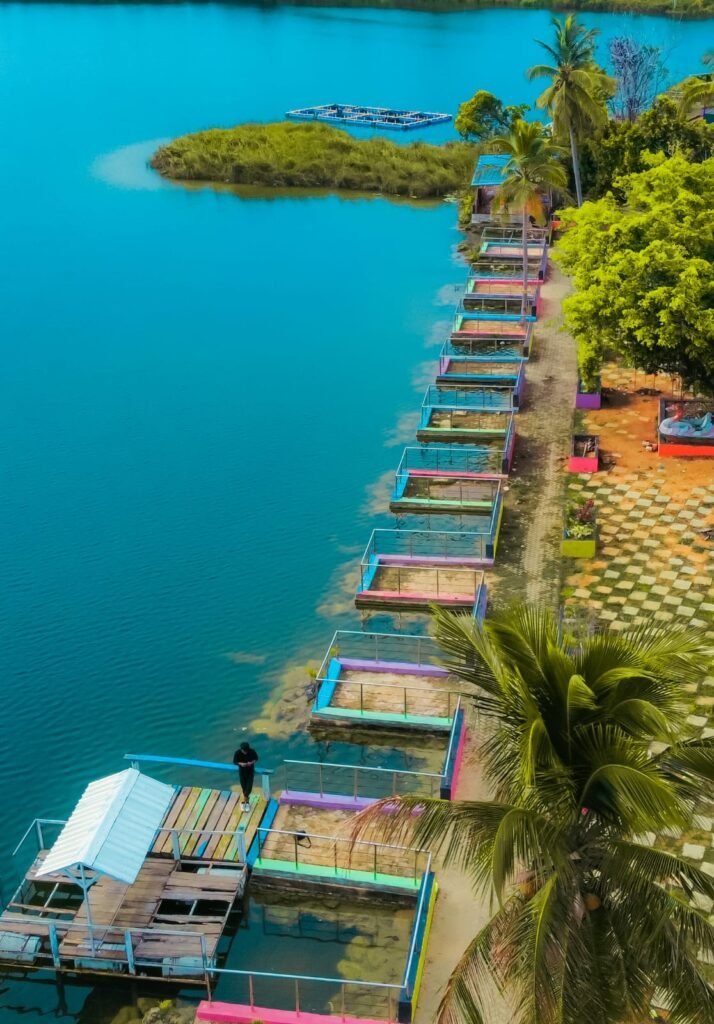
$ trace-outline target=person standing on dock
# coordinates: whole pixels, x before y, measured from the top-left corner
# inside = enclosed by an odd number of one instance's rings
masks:
[[[258,755],[248,742],[242,742],[233,757],[233,763],[238,767],[239,777],[243,798],[242,811],[250,811],[250,797],[253,786],[255,774],[255,765],[258,759]]]

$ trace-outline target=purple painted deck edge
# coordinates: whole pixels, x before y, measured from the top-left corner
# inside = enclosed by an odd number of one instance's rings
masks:
[[[437,565],[453,565],[470,568],[478,568],[486,564],[490,564],[487,559],[475,556],[471,557],[459,555],[449,556],[409,555],[378,554],[377,557],[380,564],[410,565],[429,567]]]
[[[293,790],[281,792],[279,799],[280,805],[299,806],[306,806],[314,808],[321,808],[330,810],[361,811],[375,802],[376,798],[354,797],[335,794],[323,794]]]
[[[419,665],[414,663],[400,662],[372,661],[356,659],[342,658],[338,656],[338,660],[342,668],[349,670],[360,670],[377,673],[388,672],[396,674],[407,674],[414,675],[448,677],[450,671],[442,666],[432,665]]]

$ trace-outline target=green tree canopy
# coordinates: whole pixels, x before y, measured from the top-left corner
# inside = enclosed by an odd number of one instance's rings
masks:
[[[582,639],[561,635],[552,613],[522,606],[476,625],[472,617],[436,610],[437,638],[463,688],[491,729],[480,753],[497,798],[492,801],[450,802],[416,796],[381,801],[361,814],[360,829],[443,853],[445,860],[468,872],[478,888],[497,897],[495,914],[467,947],[448,984],[436,1024],[484,1024],[491,1019],[493,982],[508,994],[513,1024],[621,1024],[645,1021],[654,990],[659,989],[678,1024],[709,1024],[714,1017],[714,989],[695,957],[714,955],[714,928],[705,909],[714,895],[714,880],[685,858],[642,841],[643,833],[691,828],[693,793],[710,791],[714,775],[714,739],[687,739],[683,730],[686,705],[682,683],[699,678],[711,663],[711,653],[700,631],[646,622],[619,634],[607,633]],[[656,738],[661,752],[651,757],[649,745]]]
[[[687,387],[714,394],[714,158],[694,165],[678,155],[668,159],[652,156],[649,170],[617,180],[616,185],[624,197],[621,203],[611,194],[578,210],[564,210],[563,219],[569,226],[554,255],[565,271],[573,275],[577,291],[563,303],[567,323],[578,343],[582,370],[609,352],[617,354],[629,365],[649,373],[661,371],[679,374]]]
[[[668,97],[661,97],[633,123],[612,120],[581,143],[581,163],[583,190],[588,198],[598,198],[614,187],[616,178],[645,170],[648,165],[645,154],[662,153],[668,157],[679,153],[691,162],[698,162],[714,155],[714,125],[708,125],[701,120],[691,121],[678,111],[677,103]]]
[[[490,92],[479,89],[472,98],[460,105],[455,121],[455,128],[462,137],[471,141],[487,140],[497,134],[508,132],[515,121],[519,120],[529,108],[527,104],[508,106]]]

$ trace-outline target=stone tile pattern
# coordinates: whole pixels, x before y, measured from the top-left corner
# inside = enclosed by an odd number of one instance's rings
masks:
[[[714,461],[709,474],[700,473],[700,478],[710,480],[701,486],[677,486],[677,475],[683,472],[675,460],[663,460],[650,456],[639,470],[625,469],[615,464],[596,474],[571,476],[567,486],[567,501],[579,504],[592,498],[596,506],[599,538],[596,558],[588,561],[565,560],[564,602],[567,615],[584,614],[597,624],[618,631],[650,614],[663,623],[684,623],[701,629],[714,648],[714,541],[708,541],[697,531],[714,526]],[[699,824],[691,834],[676,837],[648,835],[645,841],[684,853],[714,877],[714,804],[709,793],[703,793],[697,807]],[[691,711],[688,720],[692,735],[714,736],[714,675],[703,675],[699,683],[690,687]],[[618,424],[606,424],[625,442],[632,426],[620,410],[612,410]],[[714,921],[714,906],[704,906]],[[600,412],[600,423],[605,426],[607,413]]]

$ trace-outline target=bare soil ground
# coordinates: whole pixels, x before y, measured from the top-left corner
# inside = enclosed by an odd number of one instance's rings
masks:
[[[502,606],[518,599],[557,605],[560,585],[560,545],[564,488],[563,464],[567,458],[574,413],[573,409],[577,378],[575,347],[571,337],[562,331],[561,303],[570,291],[570,284],[555,267],[551,267],[550,278],[542,288],[542,318],[537,329],[533,353],[527,366],[525,400],[516,420],[517,437],[514,460],[504,504],[504,514],[495,567],[488,577],[490,599],[495,606]]]

